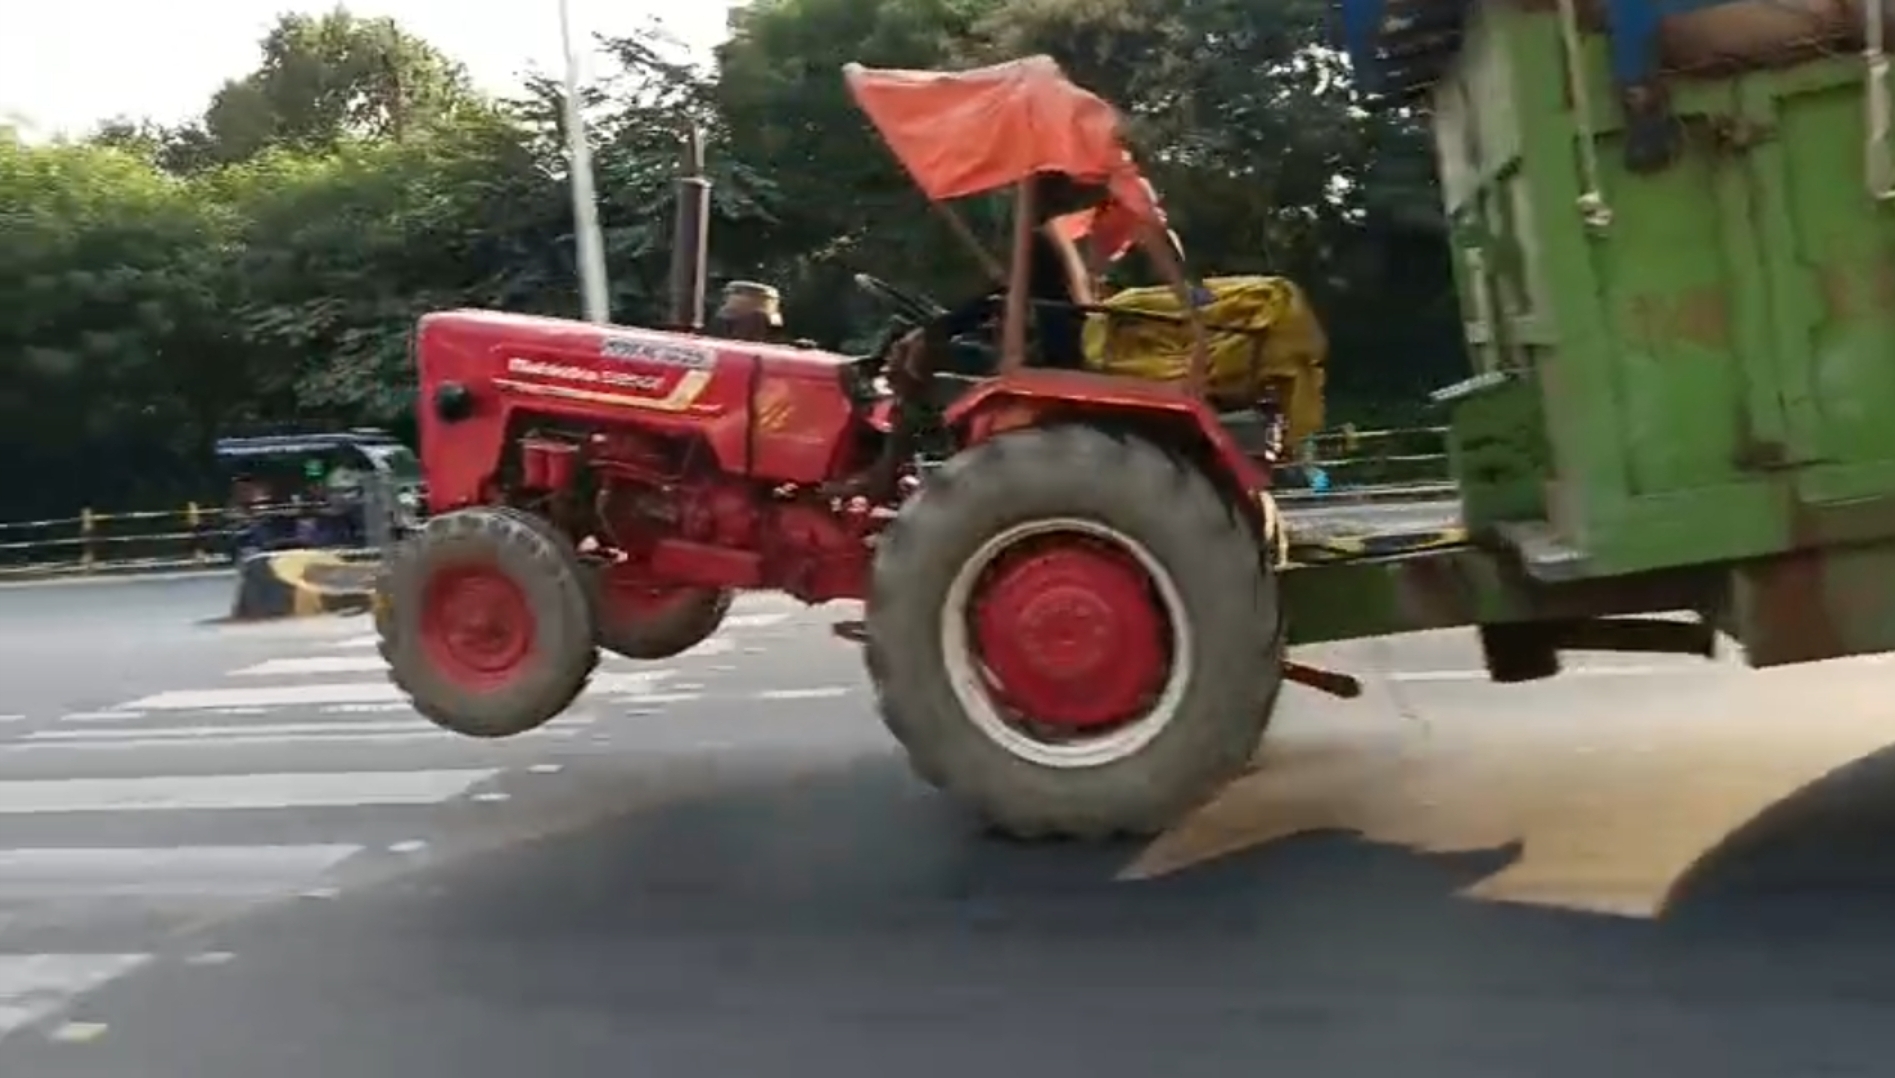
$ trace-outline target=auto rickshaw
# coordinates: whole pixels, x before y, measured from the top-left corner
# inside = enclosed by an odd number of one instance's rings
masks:
[[[418,521],[425,494],[418,460],[410,449],[388,433],[371,427],[338,432],[286,433],[218,439],[213,451],[230,484],[225,513],[230,555],[239,559],[254,553],[284,549],[367,549],[415,527]]]

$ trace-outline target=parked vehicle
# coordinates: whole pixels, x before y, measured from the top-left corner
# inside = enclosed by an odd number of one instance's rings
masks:
[[[213,449],[229,484],[226,518],[233,557],[286,548],[367,548],[375,545],[379,523],[385,520],[391,535],[404,534],[418,526],[426,492],[419,461],[412,451],[388,433],[368,427],[339,432],[285,433],[219,439]]]

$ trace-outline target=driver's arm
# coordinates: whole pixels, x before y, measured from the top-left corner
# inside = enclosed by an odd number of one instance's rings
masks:
[[[990,292],[975,298],[937,317],[928,327],[929,335],[937,340],[944,341],[960,335],[974,332],[992,317],[998,296]]]

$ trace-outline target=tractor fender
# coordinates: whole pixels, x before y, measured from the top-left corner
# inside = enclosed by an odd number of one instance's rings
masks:
[[[944,419],[964,447],[977,444],[1007,430],[1059,422],[1093,423],[1137,433],[1194,461],[1226,494],[1243,505],[1255,524],[1267,528],[1263,504],[1268,498],[1268,474],[1242,450],[1210,406],[1169,383],[1149,382],[1082,371],[1026,370],[982,382],[958,398],[946,411]]]

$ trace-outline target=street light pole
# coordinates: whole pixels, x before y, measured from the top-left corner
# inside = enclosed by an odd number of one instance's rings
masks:
[[[565,124],[567,131],[575,232],[584,314],[587,322],[609,323],[610,315],[602,233],[599,223],[591,158],[580,99],[580,57],[572,30],[569,0],[557,0],[561,36],[565,54]]]

